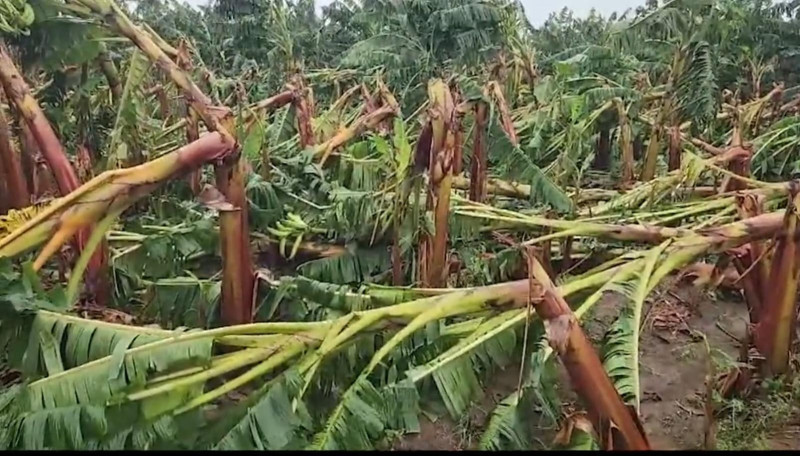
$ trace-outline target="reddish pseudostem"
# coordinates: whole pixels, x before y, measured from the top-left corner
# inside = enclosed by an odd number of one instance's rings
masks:
[[[475,118],[473,138],[473,153],[471,169],[469,196],[471,201],[484,202],[487,191],[486,187],[487,181],[487,159],[486,140],[487,126],[488,106],[484,101],[480,101],[475,104]]]
[[[29,192],[31,202],[35,201],[36,197],[36,164],[37,160],[41,155],[35,140],[27,125],[24,121],[18,121],[20,152],[25,181]]]
[[[762,241],[755,241],[730,251],[734,265],[740,276],[739,282],[743,288],[750,316],[750,324],[758,323],[769,283],[770,260],[768,254],[771,249]],[[764,196],[755,194],[737,195],[737,201],[740,217],[746,219],[758,216],[763,214]]]
[[[105,172],[68,194],[51,203],[21,227],[0,240],[0,257],[12,257],[45,243],[33,264],[34,270],[39,270],[50,257],[54,254],[79,231],[86,230],[106,216],[118,214],[133,204],[140,198],[150,193],[166,181],[183,176],[187,172],[211,161],[223,159],[231,154],[235,145],[229,138],[215,132],[203,136],[196,142],[138,166]]]
[[[623,188],[631,184],[634,178],[634,169],[635,165],[634,150],[634,144],[632,130],[628,117],[627,112],[621,100],[615,99],[614,103],[617,108],[620,128],[620,144],[622,160],[622,166],[621,175]]]
[[[744,142],[741,133],[741,129],[736,125],[733,130],[731,141],[729,146],[724,155],[728,157],[728,169],[735,174],[741,176],[746,177],[750,177],[750,163],[753,153],[751,144]],[[726,175],[720,188],[721,193],[746,189],[747,183]]]
[[[634,410],[625,404],[604,369],[601,361],[567,304],[539,262],[532,256],[531,261],[535,291],[533,298],[536,312],[543,321],[550,345],[559,356],[569,375],[574,389],[586,404],[590,418],[600,435],[604,449],[645,450],[650,448],[648,440]]]
[[[425,273],[419,276],[426,287],[439,287],[443,285],[447,274],[446,263],[449,205],[452,180],[452,158],[455,136],[452,131],[454,120],[454,107],[450,90],[442,80],[437,79],[430,82],[428,88],[430,102],[429,115],[429,127],[431,131],[430,153],[428,157],[429,187],[427,202],[428,209],[434,212],[434,236],[426,235],[420,244],[420,264]]]
[[[451,175],[455,176],[460,175],[462,171],[463,159],[462,143],[463,139],[462,126],[463,117],[471,106],[471,102],[462,102],[460,92],[455,84],[451,84],[450,89],[453,101],[454,109],[451,125],[451,131],[453,135]]]
[[[797,322],[797,291],[800,278],[800,245],[797,240],[800,235],[799,211],[800,199],[800,187],[795,180],[790,187],[790,202],[783,219],[783,235],[776,242],[770,269],[769,280],[764,297],[758,323],[754,331],[754,343],[760,353],[766,357],[765,370],[768,375],[779,375],[785,373],[788,369],[791,346]]]
[[[227,212],[220,217],[220,235],[224,239],[223,258],[224,268],[222,286],[223,301],[222,318],[225,325],[233,325],[252,321],[253,288],[254,278],[249,239],[248,209],[244,186],[246,170],[239,154],[227,154],[227,160],[217,165],[216,171],[217,187],[238,211]],[[165,51],[169,47],[151,31],[146,32],[134,24],[123,11],[113,2],[108,3],[95,0],[76,0],[103,18],[114,30],[127,37],[159,68],[181,89],[186,100],[211,131],[219,132],[227,142],[238,144],[232,135],[236,130],[232,113],[227,107],[213,106],[211,101]],[[177,50],[173,55],[178,58]]]
[[[715,157],[716,162],[720,164],[724,164],[728,170],[735,174],[746,178],[750,176],[750,161],[753,154],[752,145],[744,141],[741,133],[741,129],[738,125],[734,125],[731,139],[729,145],[723,148],[714,146],[696,138],[692,138],[691,141],[694,145],[704,150]],[[744,190],[747,186],[746,182],[731,176],[725,176],[719,189],[718,193],[726,193],[739,190]]]
[[[505,99],[501,86],[495,81],[491,81],[488,86],[488,90],[498,107],[500,114],[502,127],[509,139],[514,146],[519,146],[519,141],[517,135],[510,112],[509,107]]]
[[[10,129],[5,115],[4,108],[0,105],[0,169],[2,169],[8,197],[6,201],[10,208],[20,209],[31,204],[31,197],[24,178],[24,174],[19,154],[15,149],[11,139]]]
[[[91,155],[88,148],[84,145],[78,145],[77,147],[75,163],[79,175],[80,181],[85,183],[94,177],[91,160]]]
[[[227,324],[239,324],[252,321],[252,316],[254,273],[251,257],[249,238],[249,223],[247,217],[247,201],[244,189],[244,180],[245,176],[243,160],[237,159],[231,166],[217,166],[216,171],[216,177],[217,185],[227,199],[237,210],[221,212],[220,216],[221,234],[224,240],[222,246],[223,268],[223,302],[227,304],[222,307],[222,321],[227,322],[237,322]]]
[[[315,144],[315,140],[312,127],[313,111],[313,100],[310,89],[305,85],[301,74],[295,74],[288,87],[296,93],[293,100],[300,142],[300,147],[304,149]]]
[[[266,99],[260,101],[252,105],[251,109],[255,111],[265,111],[270,112],[294,101],[296,95],[294,91],[290,90],[286,90]]]
[[[55,133],[38,104],[31,94],[28,86],[18,71],[12,60],[4,43],[0,43],[0,80],[10,103],[14,105],[18,114],[24,121],[37,144],[55,179],[60,195],[64,196],[78,188],[80,184],[76,173]],[[106,263],[107,250],[105,244],[101,244],[90,260],[86,276],[86,283],[88,291],[94,295],[99,305],[106,305],[111,296],[105,267]],[[78,249],[82,250],[89,237],[89,231],[85,229],[79,232],[77,236]]]
[[[673,126],[668,129],[668,170],[670,171],[680,169],[681,165],[681,134],[679,126]]]
[[[79,184],[77,176],[61,144],[38,104],[31,94],[28,86],[14,64],[4,43],[0,43],[0,79],[9,101],[15,108],[20,117],[25,121],[38,145],[41,152],[47,161],[52,171],[61,194],[65,195],[77,188]]]

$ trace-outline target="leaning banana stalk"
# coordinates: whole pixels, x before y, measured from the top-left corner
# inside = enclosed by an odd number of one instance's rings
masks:
[[[528,282],[515,282],[467,290],[454,291],[442,296],[430,297],[354,313],[332,320],[304,323],[258,323],[225,327],[177,334],[161,330],[142,330],[164,335],[164,339],[126,350],[122,359],[165,348],[171,345],[204,339],[220,345],[246,348],[231,354],[214,357],[209,365],[189,368],[157,377],[148,378],[146,384],[136,386],[116,399],[117,403],[134,402],[157,398],[163,394],[190,385],[201,385],[207,381],[255,364],[252,369],[206,393],[187,397],[180,403],[174,404],[162,413],[183,413],[207,403],[238,387],[269,374],[293,359],[300,358],[296,364],[301,374],[306,373],[338,348],[369,332],[396,327],[397,321],[433,320],[453,316],[502,311],[522,307],[527,300]],[[108,371],[115,356],[107,356],[34,382],[25,387],[35,391],[52,387],[53,383],[71,376],[85,375],[91,371]],[[391,339],[373,359],[373,365],[393,347]],[[78,318],[58,316],[55,318],[82,320]],[[47,316],[50,312],[39,311]],[[69,400],[75,401],[74,394]],[[101,325],[114,325],[100,322]]]
[[[150,33],[135,25],[125,13],[113,0],[68,0],[68,3],[80,5],[87,8],[107,22],[111,28],[129,39],[146,54],[151,61],[163,71],[184,93],[187,100],[200,116],[211,131],[221,130],[224,134],[228,131],[221,125],[222,120],[230,114],[230,109],[223,107],[213,106],[210,98],[206,96],[184,71],[171,59]]]
[[[523,308],[531,298],[531,280],[521,280],[492,286],[452,291],[440,290],[417,290],[435,296],[346,315],[334,320],[306,323],[258,323],[185,333],[127,350],[124,357],[186,341],[212,338],[216,344],[250,348],[212,359],[210,367],[195,367],[149,379],[120,399],[124,402],[156,399],[161,393],[178,390],[188,385],[197,385],[248,366],[254,366],[239,376],[203,394],[200,390],[164,412],[181,413],[203,405],[257,378],[265,376],[299,357],[295,365],[303,376],[312,375],[321,360],[366,332],[393,327],[399,322],[409,322],[374,355],[366,372],[377,366],[390,350],[416,329],[433,320],[451,317],[502,311],[518,312],[519,316],[510,315],[508,321],[523,322],[527,311]],[[628,255],[592,273],[576,277],[556,289],[538,262],[533,270],[535,303],[538,315],[547,321],[547,330],[554,349],[564,362],[576,388],[587,403],[599,430],[615,448],[647,449],[647,441],[635,418],[620,400],[586,338],[562,298],[584,290],[601,287],[625,270],[636,269],[644,258]],[[775,224],[771,213],[715,229],[697,232],[675,240],[648,284],[650,289],[668,272],[690,259],[703,254],[733,247],[744,242],[777,234],[781,226],[782,216]],[[127,176],[129,169],[105,173],[80,189],[83,193],[66,197],[67,203],[60,202],[15,234],[16,239],[44,221],[53,219],[53,214],[103,186],[110,178]],[[26,388],[41,389],[66,376],[81,375],[90,370],[108,371],[113,356],[108,356],[29,384]],[[176,165],[177,159],[173,154],[162,159],[176,169],[163,169],[158,177],[167,178],[170,173],[184,168]],[[194,160],[182,160],[199,166],[199,154],[194,154]],[[215,133],[200,139],[215,138],[220,142],[222,137]],[[0,249],[7,248],[5,240]]]
[[[33,137],[46,161],[58,187],[60,195],[65,196],[79,187],[80,182],[74,168],[70,162],[62,145],[35,99],[31,94],[28,86],[14,64],[4,43],[0,40],[0,80],[10,103],[15,107],[18,114]],[[91,259],[87,273],[86,287],[99,304],[105,306],[110,298],[106,266],[107,248],[104,241]],[[89,236],[88,227],[78,233],[77,242],[78,251],[83,250]]]
[[[250,253],[248,207],[244,185],[246,175],[245,164],[238,155],[227,162],[219,162],[216,168],[216,183],[219,190],[236,210],[224,212],[220,218],[220,237],[225,240],[222,250],[224,267],[222,292],[223,296],[222,317],[226,325],[251,321],[254,283],[254,269]],[[236,141],[232,134],[237,131],[231,110],[223,106],[213,106],[211,100],[192,80],[165,51],[165,46],[158,43],[153,32],[146,31],[136,26],[119,6],[111,0],[70,0],[71,3],[83,6],[100,16],[114,30],[128,38],[183,91],[184,97],[210,130],[227,137],[225,141],[235,145]],[[176,50],[175,57],[181,56]]]
[[[191,385],[201,385],[207,381],[249,366],[254,366],[239,376],[205,393],[199,390],[181,401],[160,409],[160,413],[180,414],[208,403],[245,384],[270,374],[293,359],[300,358],[296,364],[301,375],[314,371],[313,367],[337,349],[365,333],[381,329],[396,328],[399,321],[408,321],[419,327],[426,321],[460,315],[481,314],[522,308],[528,299],[528,280],[471,289],[448,291],[443,295],[431,297],[350,314],[334,320],[305,323],[258,323],[176,334],[169,331],[140,328],[135,330],[157,335],[164,335],[164,339],[126,350],[120,359],[126,359],[167,348],[171,345],[200,340],[210,340],[219,345],[250,348],[214,357],[208,365],[194,366],[148,378],[145,384],[135,386],[116,399],[115,403],[156,400],[164,394]],[[117,353],[73,368],[34,382],[25,387],[33,391],[41,391],[71,377],[98,374],[106,375]],[[598,286],[609,278],[608,274],[601,273],[593,278],[582,278],[563,288],[563,293],[570,294],[589,287]],[[369,367],[375,367],[412,329],[406,329],[402,334],[398,333],[377,352]],[[78,323],[81,319],[40,310],[43,315]],[[70,404],[76,399],[73,393],[65,398]],[[109,323],[94,322],[103,326],[117,326]],[[515,317],[514,323],[525,320]]]
[[[526,200],[531,198],[531,185],[494,178],[484,178],[484,187],[485,187],[483,199],[479,200],[474,197],[477,183],[475,171],[476,161],[473,160],[472,173],[468,179],[463,175],[453,176],[452,188],[459,190],[469,190],[470,200],[477,202],[482,202],[487,195],[494,195],[521,199]],[[567,195],[576,197],[578,204],[590,202],[608,200],[620,194],[617,190],[593,189],[581,189],[579,192],[574,189],[568,189]],[[702,189],[707,195],[715,194],[717,193],[710,188]],[[473,144],[479,139],[474,137]],[[473,156],[479,151],[475,150]],[[477,129],[477,122],[475,128]]]
[[[468,182],[469,194],[470,199],[477,202],[483,202],[487,194],[488,188],[491,184],[487,182],[487,173],[488,169],[486,137],[487,133],[488,109],[487,103],[483,101],[479,101],[474,105],[475,116],[473,138],[473,151],[470,180]],[[530,186],[528,186],[527,193],[530,196]],[[459,185],[454,181],[454,186]]]
[[[595,237],[612,239],[622,241],[634,241],[648,243],[659,243],[666,239],[686,234],[688,230],[666,227],[638,225],[618,225],[583,222],[576,220],[571,221],[550,219],[543,217],[529,216],[511,211],[494,208],[490,206],[472,203],[455,211],[457,215],[496,221],[519,227],[551,228],[558,231],[526,242],[528,244],[534,244],[548,240],[573,236]]]
[[[797,291],[800,278],[800,245],[797,240],[800,235],[800,226],[798,222],[800,206],[800,186],[794,185],[789,206],[786,210],[782,222],[782,236],[777,240],[769,274],[768,286],[764,288],[764,297],[759,314],[759,319],[753,335],[756,348],[766,357],[766,372],[771,375],[779,375],[785,373],[788,369],[791,346],[794,337],[797,320]]]
[[[486,93],[492,97],[500,112],[501,126],[511,142],[515,147],[519,145],[519,141],[513,121],[510,112],[508,104],[505,99],[501,86],[495,81],[491,81],[487,84]]]
[[[301,150],[314,145],[315,139],[311,121],[314,117],[314,109],[313,92],[311,88],[306,86],[301,75],[296,73],[287,87],[295,93],[292,102],[294,107]]]
[[[48,164],[56,181],[61,195],[65,195],[79,187],[79,181],[77,175],[68,159],[65,151],[52,128],[38,104],[31,94],[30,89],[17,69],[9,53],[5,43],[0,42],[0,80],[10,103],[14,106],[21,119],[25,121]]]
[[[646,450],[650,448],[646,435],[638,418],[625,404],[605,370],[595,350],[583,331],[571,310],[552,282],[542,266],[535,258],[531,258],[534,294],[532,298],[538,316],[543,320],[550,345],[559,356],[568,371],[572,385],[578,394],[587,404],[589,413],[595,427],[600,433],[605,449]]]
[[[446,255],[448,223],[452,177],[452,155],[455,137],[451,129],[455,108],[449,87],[441,79],[431,80],[428,86],[429,102],[429,120],[417,144],[416,165],[427,168],[430,178],[426,201],[427,209],[434,213],[434,234],[424,234],[418,252],[419,278],[423,287],[443,287],[446,276]]]
[[[96,60],[107,81],[112,97],[112,101],[116,103],[122,96],[123,88],[120,80],[118,71],[106,48],[105,43],[100,43],[101,51]]]
[[[6,118],[4,108],[0,105],[0,173],[0,177],[3,177],[5,182],[8,196],[8,203],[11,209],[21,209],[31,204],[31,197],[26,184],[20,156],[11,140],[9,125]]]
[[[292,102],[296,98],[296,93],[291,90],[287,90],[260,101],[250,106],[245,113],[246,116],[251,111],[265,111],[269,112],[281,107]]]
[[[390,117],[397,115],[398,111],[396,106],[384,106],[355,120],[351,125],[339,131],[331,138],[325,142],[314,147],[314,155],[319,157],[319,162],[322,167],[334,151],[345,144],[352,139],[362,134],[367,131],[375,129],[384,120]]]
[[[740,278],[750,316],[750,323],[754,325],[759,323],[764,300],[767,295],[770,282],[769,279],[771,259],[768,255],[771,249],[764,242],[754,242],[728,252],[734,265],[741,276]],[[736,197],[738,211],[741,218],[751,218],[763,213],[764,199],[762,195],[750,194],[745,194]]]
[[[90,227],[108,214],[123,210],[168,180],[185,173],[213,160],[223,159],[234,150],[234,144],[220,134],[216,132],[204,135],[197,141],[152,161],[130,168],[107,171],[94,178],[71,193],[55,201],[19,228],[0,240],[0,257],[13,257],[47,242],[34,262],[34,269],[38,270],[60,247],[79,231]]]
[[[747,232],[759,239],[766,239],[770,236],[761,237],[765,232],[772,233],[780,232],[782,214],[778,212],[763,215],[725,225],[697,230],[697,233],[688,228],[676,228],[651,225],[628,225],[606,224],[576,220],[559,220],[530,215],[458,199],[461,205],[453,212],[458,215],[499,222],[506,226],[522,229],[527,228],[552,229],[556,232],[527,241],[529,245],[552,239],[574,236],[592,237],[657,244],[667,239],[679,237],[687,238],[694,234],[702,234],[715,242],[725,243],[729,235],[737,238]],[[661,220],[670,220],[685,216],[722,209],[726,210],[728,206],[734,207],[735,199],[719,199],[700,204],[677,212]],[[759,189],[760,194],[771,196],[783,193],[789,184],[785,183],[766,189]]]

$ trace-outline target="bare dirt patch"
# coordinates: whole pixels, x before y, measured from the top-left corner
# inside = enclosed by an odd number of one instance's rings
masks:
[[[457,437],[457,426],[449,417],[445,416],[439,417],[434,423],[427,416],[422,416],[420,420],[420,433],[407,435],[397,440],[393,446],[392,450],[405,451],[418,451],[422,450],[445,451],[454,451],[462,449]]]
[[[800,449],[800,419],[796,418],[793,424],[768,436],[768,447],[772,450],[795,450]]]
[[[651,303],[650,312],[657,312],[664,308],[677,312],[685,312],[685,318],[670,328],[645,327],[640,343],[640,366],[642,393],[641,413],[644,426],[656,449],[698,449],[702,448],[705,419],[703,407],[704,403],[704,383],[707,370],[707,349],[702,337],[705,337],[711,350],[720,350],[735,359],[739,349],[738,340],[745,336],[747,321],[747,310],[744,303],[725,300],[711,300],[695,288],[682,288],[669,293],[657,293]]]
[[[484,385],[485,393],[479,402],[475,403],[462,423],[456,423],[447,413],[442,413],[433,421],[427,416],[423,415],[420,420],[420,433],[411,435],[407,435],[397,440],[393,446],[393,450],[466,450],[477,449],[480,437],[488,422],[492,412],[502,400],[515,391],[518,385],[519,365],[513,364],[492,374],[491,381]]]

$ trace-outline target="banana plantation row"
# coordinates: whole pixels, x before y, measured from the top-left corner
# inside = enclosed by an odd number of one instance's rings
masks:
[[[753,58],[738,91],[719,91],[709,61],[725,40],[715,32],[741,2],[707,2],[713,13],[672,2],[640,12],[625,33],[656,27],[673,46],[665,65],[621,53],[619,43],[593,44],[553,54],[538,62],[514,2],[463,2],[430,12],[459,46],[489,38],[469,35],[482,27],[507,34],[503,49],[479,68],[431,67],[409,79],[395,67],[302,71],[286,41],[270,40],[291,62],[280,70],[280,88],[256,98],[248,82],[271,79],[252,68],[233,78],[214,76],[189,34],[172,43],[113,0],[1,0],[0,84],[0,449],[368,449],[389,445],[391,436],[420,432],[425,398],[441,402],[454,420],[465,416],[492,372],[521,363],[517,388],[494,407],[477,447],[484,449],[532,448],[542,419],[559,425],[558,446],[612,449],[651,449],[641,420],[640,339],[648,297],[690,270],[713,288],[731,288],[743,298],[750,318],[739,364],[706,402],[748,393],[763,379],[786,379],[794,367],[800,251],[800,182],[787,180],[797,163],[799,93],[780,79],[764,91],[767,69]],[[583,330],[582,320],[609,292],[624,298],[599,348]],[[557,391],[559,361],[584,412],[565,414]],[[409,17],[435,7],[409,2],[364,2],[362,14],[398,7]],[[352,46],[349,58],[388,51],[370,37]],[[286,15],[302,6],[278,4],[267,11],[291,38]],[[681,21],[687,13],[710,30],[690,32]],[[59,43],[65,35],[84,40],[70,49]],[[325,13],[331,16],[351,6],[337,2]]]

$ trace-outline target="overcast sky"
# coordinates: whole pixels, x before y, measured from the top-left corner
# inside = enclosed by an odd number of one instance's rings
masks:
[[[551,12],[556,12],[565,7],[567,7],[574,11],[576,15],[581,16],[588,15],[592,7],[605,16],[607,16],[614,12],[622,12],[629,8],[633,8],[644,4],[646,0],[520,0],[532,25],[540,25],[545,21]]]
[[[533,25],[540,25],[545,21],[551,12],[556,12],[565,7],[572,9],[578,16],[586,16],[593,7],[602,14],[606,16],[615,11],[621,12],[628,8],[639,6],[644,4],[644,0],[521,0],[528,17]],[[187,0],[189,4],[198,5],[208,4],[209,0]],[[331,3],[334,0],[316,0],[318,7]]]

